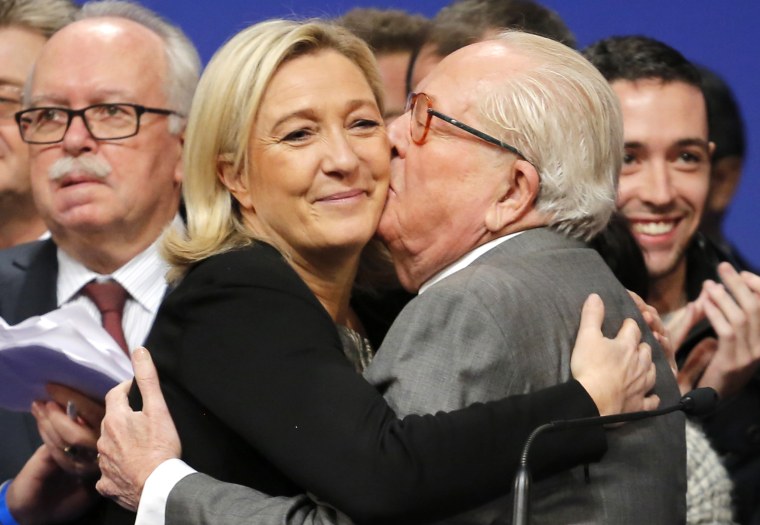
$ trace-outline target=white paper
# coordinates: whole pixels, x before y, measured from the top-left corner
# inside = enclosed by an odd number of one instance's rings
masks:
[[[10,326],[0,317],[0,407],[17,411],[29,411],[33,400],[49,399],[45,386],[49,383],[57,383],[71,387],[95,399],[103,399],[108,390],[120,382],[133,377],[130,360],[119,346],[82,305],[70,304],[44,315],[30,318],[14,326]]]

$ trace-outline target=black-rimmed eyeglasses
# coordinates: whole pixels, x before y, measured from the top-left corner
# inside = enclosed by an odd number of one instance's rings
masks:
[[[15,116],[23,141],[32,144],[51,144],[61,142],[70,126],[73,118],[77,116],[81,117],[88,131],[93,138],[99,140],[114,140],[127,138],[135,135],[139,132],[141,116],[145,113],[152,113],[162,115],[181,115],[175,111],[158,108],[154,108],[128,103],[111,103],[109,104],[96,104],[77,110],[60,107],[35,107],[17,112]]]
[[[410,111],[410,132],[412,140],[419,145],[423,145],[428,134],[432,117],[436,117],[469,133],[489,143],[493,144],[509,151],[524,159],[526,158],[518,149],[496,138],[462,122],[439,112],[432,108],[432,103],[430,97],[424,93],[410,93],[407,102],[405,111]]]

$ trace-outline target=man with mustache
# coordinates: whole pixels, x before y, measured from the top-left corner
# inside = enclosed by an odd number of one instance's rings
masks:
[[[18,118],[21,135],[30,148],[32,195],[52,238],[0,251],[0,316],[12,325],[65,304],[81,303],[98,322],[102,321],[97,292],[91,292],[90,283],[104,283],[124,300],[121,324],[122,335],[114,338],[126,352],[144,342],[166,289],[165,274],[167,266],[159,254],[157,242],[164,229],[176,219],[180,200],[182,133],[201,65],[194,46],[177,27],[171,26],[146,9],[125,2],[85,3],[75,21],[54,34],[42,49],[23,99],[24,109]],[[71,446],[90,433],[69,421],[57,447],[42,447],[35,420],[31,415],[1,411],[0,422],[0,481],[13,477],[34,453],[34,461],[69,465],[68,471],[83,474],[96,468],[94,457],[79,457]],[[98,408],[72,391],[54,395],[64,406],[67,400],[74,400],[85,423],[99,424]],[[36,403],[33,409],[42,421],[67,425],[66,407],[53,401]],[[77,476],[71,476],[68,482],[74,484]]]
[[[618,209],[628,220],[631,231],[643,253],[649,277],[649,301],[669,321],[674,333],[688,331],[685,344],[678,349],[679,382],[683,391],[699,386],[710,386],[720,394],[721,402],[716,411],[701,422],[715,450],[722,454],[735,485],[736,516],[741,523],[760,523],[760,347],[760,277],[744,269],[698,232],[709,192],[711,160],[716,145],[709,141],[707,111],[699,71],[675,49],[650,37],[611,37],[596,43],[582,52],[608,80],[621,102],[624,120],[625,152],[617,199]]]

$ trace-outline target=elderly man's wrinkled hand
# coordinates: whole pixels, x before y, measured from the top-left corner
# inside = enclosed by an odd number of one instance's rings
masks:
[[[143,410],[138,412],[133,411],[129,405],[127,397],[133,381],[124,382],[113,389],[106,395],[106,414],[102,424],[101,436],[97,443],[102,476],[95,487],[103,495],[114,500],[123,507],[133,511],[137,509],[145,481],[157,466],[167,459],[178,458],[181,454],[180,440],[160,389],[158,374],[147,350],[141,348],[132,353],[132,360],[136,382],[143,398]]]

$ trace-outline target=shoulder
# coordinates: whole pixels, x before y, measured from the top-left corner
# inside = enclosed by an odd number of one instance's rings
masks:
[[[287,301],[296,301],[320,308],[318,301],[306,284],[281,254],[273,247],[265,243],[258,241],[252,245],[212,256],[194,265],[174,289],[170,295],[170,302],[189,300],[195,301],[222,300],[232,302],[236,300],[247,301],[254,292],[257,297],[288,297]]]
[[[294,283],[300,281],[299,277],[281,254],[273,247],[265,243],[258,241],[251,245],[212,256],[200,262],[191,268],[183,281],[203,282],[216,285],[225,283],[236,284],[276,284]]]
[[[461,316],[460,309],[471,311],[468,315],[484,317],[489,313],[498,317],[494,320],[500,327],[509,325],[522,328],[526,320],[554,315],[569,319],[568,310],[573,312],[573,322],[588,294],[594,291],[603,295],[610,308],[615,304],[629,302],[629,298],[598,254],[584,243],[546,229],[532,230],[501,244],[477,259],[470,265],[435,284],[413,301],[414,308],[426,312],[437,311],[443,314]]]
[[[51,264],[51,268],[55,268],[56,254],[56,245],[50,240],[31,242],[0,250],[0,282],[10,279],[15,279],[26,272],[33,264],[41,262]]]
[[[433,286],[420,297],[430,294],[427,301],[436,301],[448,296],[458,300],[478,300],[488,302],[495,298],[516,293],[532,294],[545,288],[553,288],[562,277],[575,274],[582,270],[596,270],[604,267],[604,263],[592,249],[582,242],[546,228],[538,228],[526,231],[496,246],[475,260],[469,265]]]
[[[21,245],[0,251],[0,316],[10,323],[17,323],[30,316],[42,314],[56,307],[56,293],[57,265],[56,246],[50,239]]]
[[[54,243],[50,240],[35,241],[0,250],[0,271],[3,271],[11,267],[22,268],[28,267],[34,260],[40,257],[50,257],[55,258],[56,248]]]

